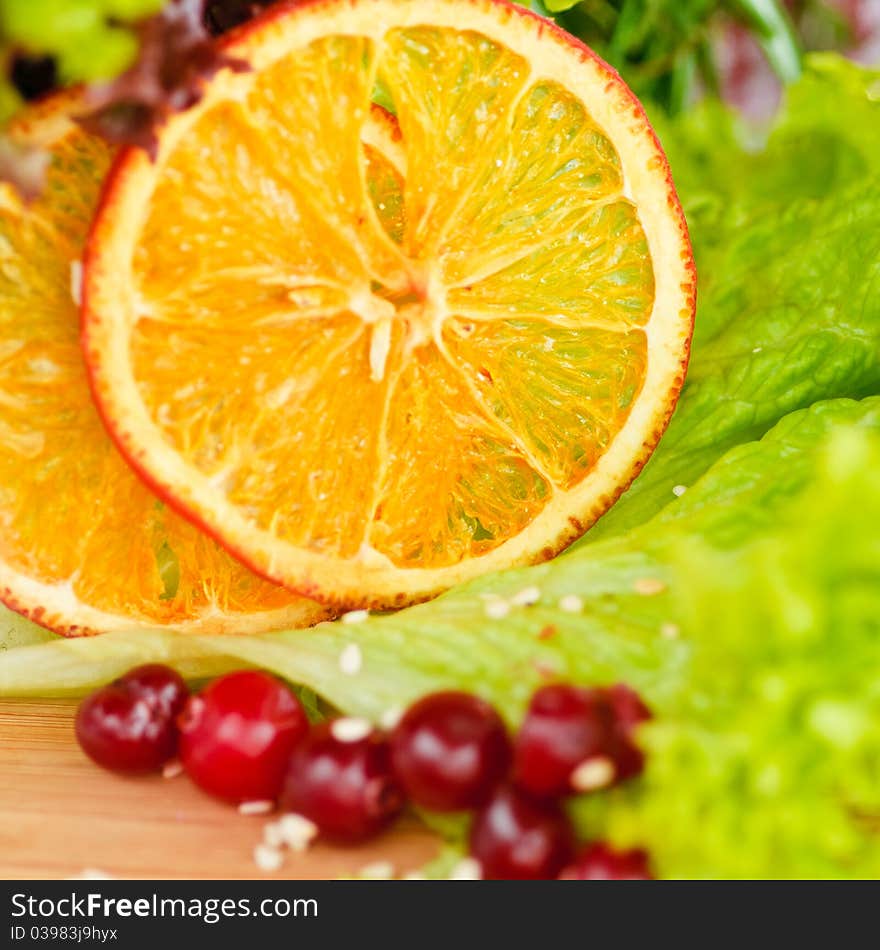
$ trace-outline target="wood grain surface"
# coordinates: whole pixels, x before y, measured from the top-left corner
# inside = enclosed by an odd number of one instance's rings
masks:
[[[306,854],[287,854],[282,870],[268,875],[258,870],[252,856],[268,817],[242,817],[235,808],[213,800],[200,793],[185,776],[126,779],[101,770],[85,758],[74,741],[72,724],[75,703],[63,701],[0,702],[0,879],[63,879],[94,871],[121,878],[148,879],[171,878],[240,878],[323,879],[355,874],[369,862],[390,861],[398,874],[422,865],[437,852],[437,840],[413,822],[403,821],[375,842],[356,848],[339,848],[316,843]]]

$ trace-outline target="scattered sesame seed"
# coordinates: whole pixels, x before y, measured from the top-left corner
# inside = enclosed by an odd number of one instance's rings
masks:
[[[505,600],[499,598],[491,601],[487,601],[484,607],[484,611],[487,617],[491,619],[502,619],[508,615],[510,611],[510,604]]]
[[[680,629],[678,625],[670,622],[662,623],[660,630],[661,636],[667,639],[675,639],[679,637],[680,633]]]
[[[350,643],[342,651],[339,658],[339,665],[341,672],[347,675],[355,675],[361,670],[363,661],[362,653],[358,644]]]
[[[586,759],[572,771],[570,778],[570,783],[577,792],[588,792],[607,787],[614,779],[616,770],[613,762],[608,757],[600,756]]]
[[[166,779],[172,779],[181,775],[184,771],[182,763],[178,759],[173,759],[165,764],[162,769],[162,777]]]
[[[268,814],[272,812],[274,808],[274,802],[270,800],[253,800],[241,802],[238,807],[238,813],[244,816],[259,816]]]
[[[482,880],[482,869],[479,861],[471,857],[466,857],[457,862],[450,871],[447,880]]]
[[[280,821],[270,821],[264,826],[263,833],[263,843],[270,847],[278,848],[286,844],[284,837],[282,833]]]
[[[672,493],[677,497],[681,497],[687,491],[687,487],[679,484],[680,485],[675,485],[672,489]]]
[[[405,710],[399,706],[394,706],[386,710],[381,714],[379,722],[383,729],[390,731],[396,727],[404,715]]]
[[[256,866],[262,871],[270,873],[279,870],[283,863],[283,855],[281,851],[264,843],[259,843],[254,849],[253,856]]]
[[[361,623],[368,619],[369,615],[369,610],[354,610],[343,614],[340,619],[343,624],[354,624]]]
[[[648,596],[659,594],[665,590],[667,585],[661,580],[657,578],[646,577],[637,579],[634,584],[634,588],[635,592],[641,595]]]
[[[763,348],[761,346],[757,346],[752,349],[752,354],[756,354],[761,352]]]
[[[295,813],[287,813],[277,822],[279,835],[282,842],[296,852],[305,852],[318,833],[317,825],[305,817]]]
[[[70,262],[70,291],[71,297],[76,306],[80,307],[82,303],[83,271],[82,261],[75,260]]]
[[[577,594],[569,594],[562,597],[558,603],[559,609],[566,612],[573,613],[578,613],[582,611],[583,607],[583,601]]]
[[[343,743],[357,742],[367,737],[373,730],[372,724],[368,719],[351,717],[343,717],[331,721],[330,730],[334,738]]]
[[[540,600],[541,594],[540,589],[536,586],[529,586],[520,591],[511,598],[511,603],[516,606],[531,606],[535,604]]]
[[[370,880],[391,880],[394,876],[394,867],[391,862],[385,861],[376,861],[363,866],[360,870],[359,877]]]

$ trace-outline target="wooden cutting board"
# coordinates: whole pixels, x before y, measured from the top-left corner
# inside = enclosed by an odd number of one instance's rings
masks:
[[[85,758],[72,737],[75,703],[64,701],[0,702],[0,879],[62,879],[93,871],[120,878],[229,878],[330,879],[357,874],[365,865],[379,860],[391,862],[398,874],[421,866],[437,852],[438,840],[414,823],[404,820],[375,842],[355,848],[340,848],[317,844],[304,854],[288,854],[281,870],[270,875],[259,871],[253,860],[253,848],[260,840],[267,817],[247,817],[197,791],[184,775],[170,780],[159,777],[128,779],[101,770]]]

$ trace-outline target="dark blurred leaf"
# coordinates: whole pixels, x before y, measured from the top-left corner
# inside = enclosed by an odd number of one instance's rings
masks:
[[[89,88],[88,100],[95,110],[80,120],[87,130],[115,144],[140,146],[154,158],[157,145],[157,131],[171,114],[190,108],[200,100],[205,82],[221,69],[245,70],[247,66],[219,51],[205,24],[203,0],[171,0],[159,14],[143,22],[137,29],[140,44],[138,60],[116,80]]]

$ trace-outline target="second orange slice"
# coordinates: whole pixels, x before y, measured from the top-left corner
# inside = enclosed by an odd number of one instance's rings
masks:
[[[101,141],[85,133],[69,117],[77,109],[77,96],[63,94],[31,110],[9,131],[16,140],[47,147],[51,160],[45,193],[32,205],[24,205],[10,186],[0,186],[0,236],[2,240],[0,284],[0,599],[27,616],[67,636],[164,625],[191,632],[253,632],[307,625],[329,616],[327,609],[255,575],[144,487],[114,448],[92,403],[79,341],[78,299],[82,251],[103,178],[114,156]],[[399,133],[389,116],[376,109],[363,131],[377,202],[390,190],[399,194]],[[388,228],[396,227],[393,202],[389,202]]]

